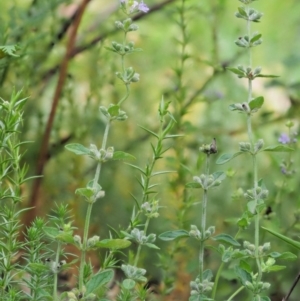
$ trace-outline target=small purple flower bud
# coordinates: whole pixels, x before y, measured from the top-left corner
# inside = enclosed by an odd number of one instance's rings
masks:
[[[149,10],[149,8],[142,0],[138,7],[138,10],[142,12],[147,13]]]
[[[282,133],[279,138],[278,141],[279,142],[283,144],[287,144],[291,142],[289,141],[291,141],[289,136],[285,133]]]

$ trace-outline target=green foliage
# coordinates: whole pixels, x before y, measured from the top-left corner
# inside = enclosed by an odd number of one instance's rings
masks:
[[[104,3],[91,1],[83,12],[83,19],[79,21],[78,5],[69,0],[2,2],[0,6],[0,80],[1,92],[0,115],[0,203],[0,300],[108,300],[106,293],[108,284],[113,278],[113,270],[125,264],[128,278],[120,280],[120,292],[116,300],[145,300],[147,293],[144,283],[151,277],[163,282],[161,294],[167,299],[176,286],[187,292],[194,291],[189,300],[270,300],[271,293],[278,293],[282,297],[298,272],[296,265],[286,261],[297,259],[289,247],[299,249],[299,196],[297,192],[299,176],[295,171],[299,160],[296,134],[299,130],[300,97],[299,56],[296,37],[299,3],[280,2],[270,7],[268,1],[241,0],[236,13],[238,23],[230,19],[238,1],[144,1],[148,6],[157,5],[145,15],[128,0],[119,11],[111,0]],[[61,287],[59,274],[78,268],[79,278],[72,282],[76,287],[58,297]],[[241,21],[248,22],[260,31],[242,33]],[[68,49],[76,21],[81,23],[75,36],[76,44]],[[208,201],[205,226],[200,208],[207,196]],[[200,248],[208,269],[198,270]],[[285,14],[285,26],[274,27],[274,20],[281,20]],[[254,253],[265,248],[264,239],[271,242],[271,250]],[[205,155],[209,155],[210,172],[206,172]],[[186,273],[194,280],[183,288],[180,283],[187,283]],[[262,231],[258,240],[255,229],[265,229],[271,236]],[[234,47],[232,42],[237,32],[241,32],[235,42],[239,47]],[[207,144],[215,136],[218,144]],[[243,56],[251,50],[251,60]],[[47,135],[48,120],[53,121]],[[218,158],[210,156],[218,151]],[[244,241],[251,241],[247,249]],[[17,260],[23,251],[22,261]]]

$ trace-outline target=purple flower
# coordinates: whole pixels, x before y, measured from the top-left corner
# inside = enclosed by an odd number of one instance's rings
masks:
[[[138,10],[142,12],[147,13],[149,10],[149,8],[142,0],[138,7]]]
[[[138,1],[130,0],[120,0],[120,2],[123,8],[124,9],[129,13],[135,13],[133,12],[138,11],[142,12],[147,13],[149,10],[148,6],[143,2],[143,0],[139,3]]]
[[[287,144],[291,142],[290,138],[286,133],[282,133],[279,138],[278,141],[279,142],[283,144]]]

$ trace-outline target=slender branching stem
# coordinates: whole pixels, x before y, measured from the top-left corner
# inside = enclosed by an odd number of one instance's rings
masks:
[[[204,189],[203,196],[202,204],[201,223],[201,228],[200,230],[202,238],[200,246],[199,255],[199,279],[202,284],[203,279],[204,261],[204,253],[205,247],[204,238],[206,227],[206,215],[207,207],[208,193],[207,189]],[[206,161],[205,171],[205,175],[209,176],[209,154],[207,154]]]

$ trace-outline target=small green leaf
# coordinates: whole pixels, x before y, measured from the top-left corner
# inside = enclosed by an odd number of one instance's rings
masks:
[[[212,239],[218,241],[229,244],[229,245],[234,246],[240,246],[240,243],[235,240],[234,238],[227,234],[219,234],[219,235],[212,237]]]
[[[64,232],[59,233],[56,237],[56,239],[62,242],[67,243],[73,244],[74,243],[74,239],[72,234]]]
[[[140,125],[138,126],[143,129],[144,129],[144,130],[157,138],[159,138],[159,136],[157,134],[150,130]]]
[[[260,74],[255,77],[268,78],[276,78],[280,76],[275,75],[270,75]]]
[[[226,69],[234,73],[235,74],[236,74],[241,77],[244,77],[245,75],[246,74],[242,71],[236,68],[232,68],[228,67]]]
[[[20,56],[15,54],[17,53],[14,53],[18,50],[19,46],[15,44],[16,45],[10,45],[0,46],[0,59],[5,58],[3,57],[8,56],[18,57]]]
[[[34,270],[35,272],[39,272],[39,273],[43,271],[44,272],[49,271],[49,266],[45,265],[46,264],[32,262],[30,263],[29,264],[30,269]]]
[[[185,230],[174,230],[172,231],[167,231],[159,235],[159,239],[160,239],[164,241],[170,241],[178,238],[185,237],[189,237],[189,232],[188,232]]]
[[[218,180],[221,181],[225,179],[226,178],[226,174],[225,173],[221,171],[216,171],[218,172],[214,172],[212,175],[214,178],[214,180]]]
[[[262,228],[283,241],[291,245],[299,250],[300,250],[300,242],[294,240],[288,237],[277,232],[267,228],[263,227]]]
[[[80,195],[87,198],[88,199],[92,197],[93,195],[94,197],[95,191],[94,193],[93,189],[89,188],[79,188],[75,190],[75,194]]]
[[[125,279],[122,283],[122,285],[125,289],[130,290],[134,288],[136,283],[134,280],[130,279]]]
[[[128,153],[120,151],[115,151],[113,154],[113,160],[135,160],[136,158],[132,155]]]
[[[238,11],[240,14],[241,15],[246,18],[248,19],[248,16],[246,12],[244,7],[238,7]]]
[[[285,252],[281,253],[277,252],[273,252],[269,254],[270,257],[278,259],[287,260],[296,260],[297,258],[298,257],[294,254],[290,252]]]
[[[68,144],[64,147],[68,150],[76,154],[77,155],[90,155],[90,150],[82,145],[77,143],[71,143],[73,144]]]
[[[150,248],[159,250],[160,248],[157,246],[151,243],[145,243],[144,245]]]
[[[234,158],[242,154],[244,152],[236,152],[238,153],[230,154],[224,154],[219,157],[216,162],[216,164],[221,165],[228,162]]]
[[[253,36],[250,41],[252,43],[258,41],[262,36],[262,34],[257,34]]]
[[[254,215],[256,212],[257,203],[254,199],[253,201],[249,201],[247,204],[247,208],[250,213]]]
[[[286,145],[277,145],[273,146],[270,146],[263,149],[263,151],[278,152],[289,152],[294,151],[294,149],[289,147]]]
[[[188,188],[201,188],[203,187],[199,184],[201,183],[195,182],[188,182],[190,183],[186,183],[185,187]]]
[[[241,268],[249,273],[253,272],[252,271],[252,268],[250,264],[245,260],[240,260],[240,263],[239,264]]]
[[[274,265],[267,268],[268,273],[269,272],[274,272],[282,270],[286,268],[286,266],[276,265]]]
[[[249,102],[249,106],[251,110],[256,110],[261,108],[264,102],[264,98],[261,96],[259,97],[257,97],[253,99]]]
[[[51,238],[56,238],[56,237],[59,233],[59,229],[56,227],[43,227],[43,230],[46,235],[47,236]]]
[[[92,276],[90,280],[86,283],[86,295],[87,295],[96,291],[101,287],[108,283],[113,279],[114,275],[114,274],[113,270],[112,270],[108,269],[110,270],[105,270],[98,273]]]
[[[241,281],[244,286],[245,284],[245,283],[249,281],[250,282],[252,282],[252,278],[250,273],[249,273],[245,270],[238,266],[235,267],[235,272],[238,277]]]
[[[95,246],[98,248],[118,249],[123,249],[128,247],[132,244],[131,243],[129,240],[121,239],[105,239],[96,243]]]
[[[119,111],[120,109],[119,105],[113,105],[109,107],[108,110],[107,110],[111,117],[115,117],[119,115]]]

